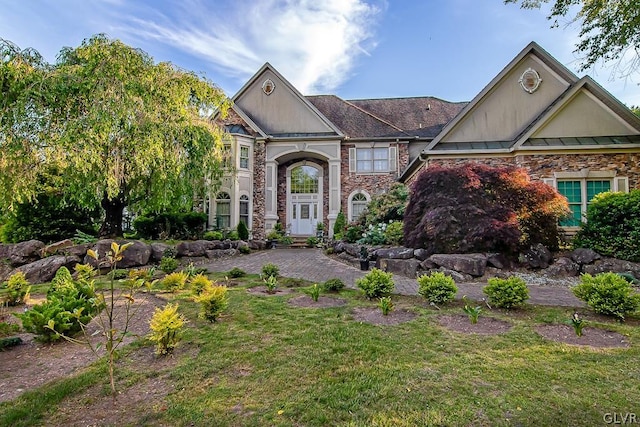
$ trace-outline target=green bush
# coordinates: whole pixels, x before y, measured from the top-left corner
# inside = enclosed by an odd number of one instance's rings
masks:
[[[139,236],[146,239],[156,239],[160,238],[171,239],[191,239],[198,238],[202,236],[207,219],[207,214],[200,212],[166,212],[162,213],[150,213],[136,217],[133,223],[134,228]]]
[[[178,268],[179,262],[174,257],[170,257],[164,256],[163,257],[160,262],[159,266],[162,271],[168,274],[172,273],[173,272]]]
[[[151,331],[147,338],[156,344],[156,353],[160,355],[170,354],[180,341],[182,329],[186,321],[184,317],[176,311],[178,310],[178,304],[168,304],[162,309],[156,308],[150,322],[150,329]]]
[[[249,238],[249,231],[246,224],[245,225],[244,221],[240,221],[237,226],[237,233],[240,240],[247,241]]]
[[[211,241],[212,240],[223,240],[223,234],[221,231],[215,230],[209,230],[211,231],[206,231],[203,235],[203,239]]]
[[[640,294],[636,293],[629,282],[615,273],[607,272],[592,276],[589,274],[583,274],[581,278],[581,283],[572,289],[574,295],[586,303],[598,313],[613,316],[620,320],[624,320],[626,314],[632,313],[640,308]]]
[[[200,296],[195,299],[201,306],[200,316],[205,319],[211,322],[216,322],[220,315],[228,306],[227,286],[209,286],[203,290]]]
[[[188,282],[191,287],[191,290],[194,295],[200,295],[206,287],[214,285],[213,283],[209,278],[202,274],[198,274],[188,278]]]
[[[228,272],[228,276],[232,278],[238,278],[242,277],[246,275],[246,272],[243,270],[237,267],[234,267]]]
[[[306,239],[306,243],[308,247],[314,247],[319,243],[319,239],[318,238],[314,236],[311,236]]]
[[[587,207],[586,222],[582,224],[574,239],[574,246],[589,248],[603,255],[635,262],[640,261],[640,190],[636,189],[628,193],[617,193],[609,192],[598,194]]]
[[[29,297],[29,294],[31,287],[23,272],[17,272],[10,276],[3,286],[7,289],[6,300],[7,304],[11,306],[25,304]]]
[[[393,275],[376,268],[374,268],[361,279],[356,280],[356,286],[362,290],[367,298],[371,299],[375,299],[388,296],[392,293],[395,287],[392,277]]]
[[[349,243],[354,243],[361,239],[363,234],[363,228],[356,224],[350,224],[347,228],[343,236],[344,240]]]
[[[188,277],[187,273],[181,272],[173,272],[164,277],[161,282],[161,286],[171,292],[176,292],[183,289],[186,285]]]
[[[266,263],[268,264],[264,264],[262,268],[262,272],[263,278],[273,277],[277,277],[279,274],[279,268],[277,265],[270,263]]]
[[[251,253],[251,250],[249,246],[245,245],[241,246],[239,246],[238,251],[243,254],[247,254]]]
[[[336,236],[340,235],[340,237],[345,230],[347,223],[346,218],[342,210],[340,210],[334,224],[333,231],[334,239],[339,240]]]
[[[392,221],[386,228],[384,234],[386,243],[390,245],[394,245],[396,246],[402,244],[403,238],[403,223],[400,221]]]
[[[325,292],[338,292],[344,288],[345,286],[344,282],[341,279],[337,278],[331,278],[324,282],[322,287]]]
[[[419,288],[418,293],[431,303],[438,304],[443,304],[453,301],[458,290],[454,280],[450,277],[441,272],[435,271],[428,275],[422,275],[417,279]]]
[[[498,278],[490,278],[488,281],[488,285],[483,288],[483,292],[487,295],[489,304],[499,308],[515,308],[524,305],[529,296],[527,285],[524,280],[516,276],[513,276],[506,279]]]
[[[232,230],[228,232],[225,237],[230,240],[232,241],[236,241],[239,240],[239,235],[237,231],[236,230]]]

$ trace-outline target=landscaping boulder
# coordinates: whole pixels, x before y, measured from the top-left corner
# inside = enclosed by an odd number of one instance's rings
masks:
[[[471,275],[467,274],[458,271],[447,269],[442,267],[434,271],[439,271],[450,277],[457,283],[463,283],[472,281],[473,279]]]
[[[58,269],[64,266],[68,268],[72,271],[76,264],[80,263],[80,258],[76,256],[53,255],[19,267],[14,270],[11,274],[13,274],[19,271],[23,272],[27,280],[31,283],[35,284],[49,282],[54,278]]]
[[[512,261],[508,257],[501,253],[492,253],[487,255],[487,264],[494,267],[498,269],[511,269],[513,265]]]
[[[154,262],[159,262],[165,255],[165,251],[167,251],[167,249],[171,248],[171,246],[167,244],[158,242],[155,242],[150,244],[151,253],[150,260]]]
[[[177,257],[201,257],[206,256],[206,251],[210,250],[215,248],[215,244],[213,241],[201,240],[195,241],[187,241],[179,243],[176,247]]]
[[[487,257],[483,254],[434,254],[427,259],[437,265],[447,269],[457,271],[472,276],[480,277],[480,276],[484,275],[487,263]]]
[[[420,261],[424,261],[425,260],[430,256],[429,252],[426,249],[420,248],[416,249],[415,249],[413,253],[413,257]]]
[[[130,246],[122,253],[123,259],[117,262],[117,268],[128,268],[148,265],[151,255],[151,249],[149,245],[140,241],[133,241],[131,246]],[[105,268],[109,268],[110,264],[107,260],[106,256],[111,250],[111,244],[115,241],[111,239],[105,239],[97,241],[92,249],[98,254],[98,261],[87,255],[84,258],[84,262],[95,267]],[[127,243],[128,242],[116,242],[120,245]]]
[[[252,250],[262,250],[266,249],[266,241],[262,240],[250,240],[248,243],[249,248]]]
[[[579,275],[580,266],[571,259],[567,257],[560,257],[550,266],[546,269],[546,274],[551,277],[573,277]]]
[[[628,261],[611,258],[604,258],[594,262],[593,264],[585,265],[583,267],[583,272],[593,275],[604,272],[625,273],[631,273],[636,279],[640,278],[640,264]]]
[[[415,259],[402,259],[382,258],[378,258],[376,263],[376,267],[384,271],[405,276],[406,277],[415,278],[420,267],[420,261]]]
[[[73,241],[69,239],[64,240],[47,245],[40,251],[43,257],[54,254],[58,253],[63,250],[74,245]]]
[[[21,242],[16,244],[0,245],[0,258],[8,259],[11,266],[15,267],[32,262],[41,258],[41,251],[45,246],[43,242],[36,240],[28,240],[30,241]]]
[[[602,258],[599,254],[591,249],[587,248],[578,248],[572,251],[570,256],[573,261],[580,265],[584,265],[593,263],[593,262]]]
[[[375,251],[377,258],[396,259],[408,259],[413,258],[414,254],[414,250],[410,248],[400,247],[393,247],[391,248],[382,248]]]
[[[237,254],[239,252],[235,249],[231,248],[227,249],[217,249],[207,250],[206,253],[206,257],[209,259],[214,259],[233,256]]]
[[[551,251],[542,244],[538,243],[530,248],[524,255],[524,258],[529,267],[534,269],[547,268],[550,264],[553,258]]]
[[[79,257],[83,259],[87,252],[87,250],[91,248],[93,244],[91,243],[86,243],[82,244],[79,244],[68,247],[64,249],[63,254],[70,255],[74,255]]]

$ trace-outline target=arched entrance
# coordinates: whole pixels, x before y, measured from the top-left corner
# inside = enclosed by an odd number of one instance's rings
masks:
[[[306,161],[293,164],[287,168],[287,223],[291,226],[290,231],[291,235],[306,236],[315,235],[317,222],[322,221],[323,215],[322,197],[323,191],[323,170],[321,166],[311,162]]]

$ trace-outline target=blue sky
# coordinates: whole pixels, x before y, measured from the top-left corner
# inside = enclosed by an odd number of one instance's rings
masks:
[[[470,101],[533,39],[579,77],[587,73],[626,105],[640,105],[640,74],[621,79],[610,64],[601,64],[585,72],[578,71],[580,62],[574,51],[580,26],[561,23],[560,28],[550,29],[551,22],[546,19],[547,10],[523,10],[516,4],[505,5],[501,0],[116,0],[0,0],[0,37],[12,41],[22,48],[33,47],[52,63],[62,46],[74,47],[93,34],[103,33],[146,51],[157,61],[169,61],[183,68],[203,74],[232,96],[267,60],[304,94],[335,94],[345,99],[420,96],[434,96],[451,101]]]

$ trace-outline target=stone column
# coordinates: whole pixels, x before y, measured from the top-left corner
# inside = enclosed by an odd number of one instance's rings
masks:
[[[278,171],[278,162],[274,160],[266,160],[265,189],[265,230],[267,234],[274,226],[278,220],[277,209],[278,205],[277,201],[278,185],[277,175]]]
[[[335,160],[329,160],[329,211],[327,217],[329,224],[328,235],[332,238],[334,225],[341,208],[341,200],[340,196],[341,192],[341,182],[340,177],[341,167],[341,163],[339,159]]]

